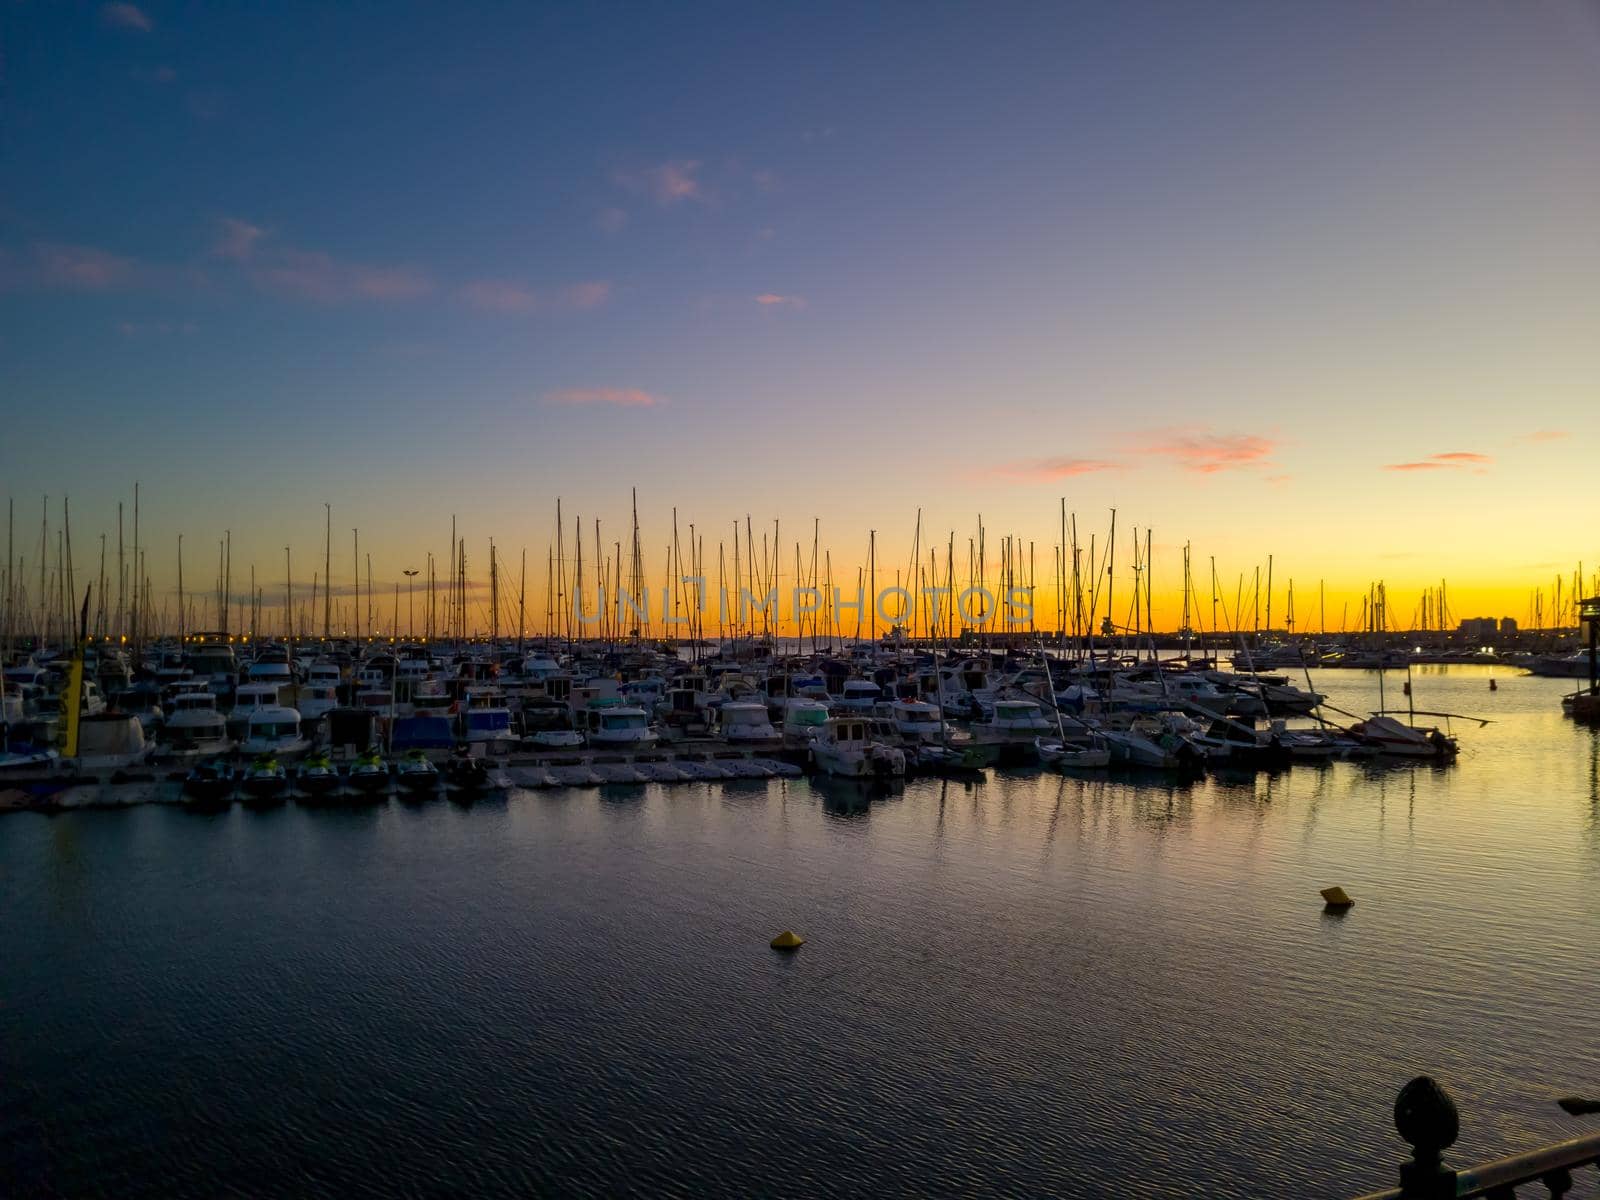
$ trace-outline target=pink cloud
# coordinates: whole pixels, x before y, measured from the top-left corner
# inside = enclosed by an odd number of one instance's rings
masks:
[[[585,310],[596,308],[606,303],[611,294],[612,286],[609,281],[587,281],[572,285],[562,292],[566,304],[573,308]]]
[[[33,247],[34,273],[36,281],[43,286],[68,290],[105,291],[128,286],[134,283],[140,272],[139,264],[133,259],[88,246],[46,243],[40,243]]]
[[[612,206],[601,209],[595,216],[595,226],[601,231],[608,234],[615,234],[620,232],[627,226],[629,218],[627,212],[619,207]]]
[[[1570,437],[1569,431],[1561,430],[1537,430],[1524,435],[1521,440],[1533,443],[1543,443],[1564,440]]]
[[[804,297],[772,293],[763,293],[754,297],[756,303],[765,307],[802,309],[808,306]]]
[[[1492,456],[1469,452],[1449,452],[1431,455],[1421,460],[1384,465],[1385,470],[1405,472],[1450,469],[1457,469],[1467,467],[1485,467],[1493,462]]]
[[[664,397],[638,389],[604,388],[569,388],[546,393],[543,400],[548,404],[575,406],[606,405],[624,407],[654,407],[665,403]]]
[[[152,263],[87,245],[36,241],[16,253],[0,249],[0,291],[71,291],[104,293],[138,290],[205,290],[210,282],[199,264],[172,264]]]
[[[589,310],[604,304],[610,295],[611,283],[604,281],[586,281],[551,292],[540,292],[515,282],[496,280],[476,280],[463,285],[457,292],[458,298],[471,307],[487,312],[510,314],[566,309]]]
[[[514,283],[490,280],[471,281],[459,289],[458,295],[462,301],[473,307],[484,311],[502,313],[515,313],[532,311],[539,303],[538,297],[530,290]]]
[[[1021,482],[1044,482],[1094,473],[1123,469],[1123,464],[1106,460],[1055,457],[1013,462],[994,468],[992,475]]]
[[[1194,430],[1156,431],[1134,442],[1133,449],[1139,453],[1169,458],[1185,470],[1208,474],[1231,470],[1250,469],[1266,465],[1279,443],[1267,437],[1240,434],[1226,435]]]
[[[614,181],[628,190],[648,195],[661,205],[673,205],[685,200],[709,201],[710,195],[696,175],[702,164],[699,160],[676,160],[634,171],[618,171],[613,174]]]
[[[225,217],[217,220],[210,255],[238,264],[247,279],[261,290],[320,303],[340,303],[355,300],[393,301],[414,299],[434,290],[433,280],[423,270],[410,266],[378,266],[345,261],[321,251],[305,250],[281,243],[268,229],[241,218]]]
[[[1421,460],[1385,465],[1384,470],[1408,472],[1417,471],[1455,469],[1470,467],[1477,467],[1480,474],[1493,460],[1491,456],[1468,452],[1448,452],[1428,456]]]
[[[218,223],[218,231],[211,250],[215,256],[234,260],[243,260],[251,257],[257,242],[266,236],[266,230],[247,221],[234,218],[222,218]]]
[[[322,303],[337,303],[360,299],[388,301],[413,299],[432,291],[433,284],[426,274],[412,267],[377,267],[341,261],[321,252],[281,249],[266,257],[256,256],[250,274],[258,285],[268,290]]]
[[[147,14],[133,3],[107,3],[102,5],[100,11],[103,22],[109,26],[149,33],[153,30],[153,23]]]

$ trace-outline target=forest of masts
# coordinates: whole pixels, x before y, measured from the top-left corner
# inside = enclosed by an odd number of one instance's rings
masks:
[[[717,532],[713,551],[693,522],[681,530],[673,508],[672,535],[653,579],[640,536],[635,492],[629,542],[605,541],[600,520],[566,519],[558,498],[552,539],[544,551],[543,588],[529,595],[526,548],[519,551],[514,577],[492,538],[485,549],[487,585],[470,575],[467,541],[451,517],[450,551],[442,560],[428,551],[421,566],[375,587],[370,553],[362,557],[359,528],[353,528],[340,584],[330,584],[335,552],[331,505],[325,505],[325,537],[308,582],[296,593],[292,547],[284,547],[282,582],[260,583],[255,562],[233,574],[230,530],[216,542],[215,574],[203,590],[185,582],[185,536],[176,534],[177,578],[157,592],[146,568],[150,537],[140,527],[140,484],[128,502],[118,502],[114,531],[100,532],[93,569],[75,561],[69,498],[62,496],[54,529],[49,496],[42,499],[38,534],[17,554],[15,501],[8,500],[7,553],[0,597],[0,652],[8,656],[22,641],[59,647],[73,640],[87,595],[87,636],[135,644],[208,632],[237,637],[469,640],[536,637],[566,641],[719,640],[783,632],[816,649],[878,635],[894,624],[909,638],[953,642],[968,630],[1047,636],[1080,645],[1153,633],[1152,533],[1135,527],[1127,543],[1131,583],[1117,606],[1117,518],[1112,509],[1106,534],[1080,539],[1076,519],[1061,501],[1059,539],[1051,547],[1048,612],[1006,604],[1007,595],[1040,596],[1035,542],[1007,534],[992,540],[979,514],[973,535],[927,535],[918,508],[908,560],[879,563],[876,530],[868,530],[865,564],[836,570],[815,518],[805,539],[785,544],[779,520],[757,527],[748,515]],[[1376,633],[1398,629],[1383,583],[1370,585],[1354,615],[1347,600],[1330,626],[1324,584],[1319,579],[1308,621],[1303,598],[1298,622],[1293,579],[1274,625],[1273,559],[1238,577],[1231,594],[1209,559],[1209,615],[1201,603],[1190,546],[1182,547],[1182,622],[1175,635]],[[1572,629],[1580,596],[1600,594],[1600,575],[1585,582],[1582,566],[1529,593],[1525,629]],[[1422,591],[1406,631],[1447,631],[1455,626],[1446,585]],[[792,612],[795,588],[805,590],[808,612]],[[895,587],[883,605],[886,622],[870,598]],[[762,602],[776,591],[776,607]]]

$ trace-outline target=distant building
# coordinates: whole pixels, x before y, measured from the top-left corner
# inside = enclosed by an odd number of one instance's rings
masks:
[[[1509,616],[1501,618],[1499,625],[1499,632],[1503,635],[1514,635],[1518,633],[1518,624],[1515,618]]]
[[[1457,633],[1467,637],[1481,639],[1495,637],[1502,625],[1494,618],[1485,617],[1461,620]]]

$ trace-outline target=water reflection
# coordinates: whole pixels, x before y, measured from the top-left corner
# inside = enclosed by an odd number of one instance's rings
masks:
[[[295,1196],[311,1177],[342,1193],[692,1192],[710,1196],[884,1192],[1119,1195],[1135,1177],[1147,1196],[1283,1194],[1342,1197],[1386,1184],[1395,1150],[1387,1111],[1398,1083],[1421,1069],[1446,1075],[1465,1103],[1460,1161],[1568,1135],[1546,1101],[1551,1085],[1600,1060],[1600,1036],[1588,1007],[1600,876],[1600,731],[1561,718],[1559,681],[1507,680],[1491,699],[1480,674],[1420,676],[1418,707],[1493,713],[1452,768],[1337,763],[1245,777],[1073,776],[1003,771],[981,785],[927,778],[891,790],[832,779],[542,791],[454,804],[194,815],[162,808],[0,821],[7,1003],[0,1007],[0,1069],[33,1105],[25,1127],[0,1110],[0,1134],[28,1169],[15,1193]],[[1324,671],[1315,684],[1352,712],[1377,705],[1373,679]],[[1358,900],[1344,916],[1324,913],[1317,890],[1337,882]],[[809,939],[792,959],[773,957],[766,942],[788,926]],[[1319,1097],[1314,1120],[1286,1120],[1310,1094]],[[791,1152],[779,1172],[758,1151],[776,1144]]]

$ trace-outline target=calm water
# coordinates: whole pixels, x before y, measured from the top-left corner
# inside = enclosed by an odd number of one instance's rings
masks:
[[[1445,1078],[1463,1107],[1462,1163],[1588,1129],[1548,1102],[1570,1091],[1600,1092],[1600,742],[1559,715],[1560,682],[1507,677],[1494,695],[1479,668],[1435,669],[1418,677],[1418,706],[1492,716],[1452,769],[1333,766],[1184,787],[1004,774],[976,787],[923,781],[876,801],[803,782],[516,794],[488,804],[201,815],[161,808],[0,819],[0,1195],[156,1196],[943,1193],[1340,1196],[1390,1183],[1399,1150],[1389,1123],[1394,1090],[1419,1069]],[[1348,708],[1361,705],[1374,676],[1328,672],[1317,682]],[[1340,882],[1359,900],[1343,920],[1322,915],[1317,889]],[[796,957],[775,956],[765,943],[786,926],[811,939]]]

